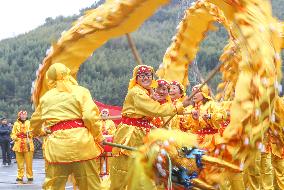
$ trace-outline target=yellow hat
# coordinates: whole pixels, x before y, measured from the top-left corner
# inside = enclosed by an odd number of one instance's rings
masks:
[[[175,85],[179,87],[181,91],[182,97],[186,96],[186,91],[184,85],[183,85],[177,81],[173,81],[169,84],[171,85]]]
[[[154,71],[153,67],[145,65],[139,65],[135,67],[133,71],[133,75],[132,78],[129,83],[128,90],[132,89],[137,83],[136,79],[137,75],[148,72],[154,73]],[[157,87],[157,83],[153,78],[151,86],[153,88]]]
[[[170,86],[169,84],[166,80],[162,79],[158,79],[157,82],[158,86],[164,86],[168,88],[169,90]]]
[[[197,84],[199,85],[195,85],[192,89],[192,92],[197,90],[202,93],[203,97],[207,99],[212,100],[212,99],[209,87],[206,84],[201,87],[201,90],[200,88],[201,84]]]
[[[77,81],[72,77],[70,73],[70,69],[63,64],[61,63],[54,63],[54,64],[50,66],[46,73],[46,77],[48,80],[48,85],[49,89],[57,87],[56,88],[60,91],[71,92],[71,88],[70,85],[78,85]]]

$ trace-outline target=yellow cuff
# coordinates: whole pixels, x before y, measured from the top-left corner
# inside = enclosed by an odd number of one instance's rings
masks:
[[[182,102],[177,102],[175,108],[176,106],[176,110],[177,114],[183,114],[185,108],[183,106]]]

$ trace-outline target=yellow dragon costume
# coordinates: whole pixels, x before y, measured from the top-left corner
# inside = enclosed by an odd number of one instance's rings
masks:
[[[169,81],[177,80],[184,85],[188,84],[187,67],[195,58],[199,45],[208,30],[213,29],[212,23],[216,21],[224,25],[230,36],[230,42],[221,58],[224,66],[221,70],[223,83],[219,87],[227,92],[223,97],[234,95],[231,107],[231,122],[225,130],[223,136],[227,147],[232,147],[232,156],[227,158],[220,152],[219,157],[233,163],[240,163],[240,168],[247,168],[263,144],[263,138],[270,128],[272,132],[271,136],[275,138],[278,146],[283,147],[284,139],[284,132],[274,119],[276,114],[274,107],[281,77],[281,65],[280,52],[283,47],[283,26],[272,15],[271,6],[269,0],[205,0],[197,1],[185,12],[185,16],[177,28],[178,32],[175,36],[171,45],[165,53],[163,64],[158,72],[159,77]],[[134,31],[161,6],[167,4],[170,0],[110,0],[96,9],[88,11],[84,16],[77,21],[71,29],[62,34],[61,38],[53,45],[43,63],[39,68],[37,79],[34,84],[33,99],[34,105],[38,106],[40,98],[48,91],[48,79],[45,74],[50,66],[58,62],[65,64],[70,70],[70,74],[75,78],[80,65],[98,48],[110,39]],[[215,180],[207,181],[213,184]],[[137,91],[141,89],[134,87]]]

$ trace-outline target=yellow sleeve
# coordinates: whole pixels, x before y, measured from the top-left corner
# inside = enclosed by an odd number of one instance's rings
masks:
[[[34,135],[31,129],[30,121],[28,119],[25,123],[26,131],[28,133],[28,137],[31,138],[35,137],[34,136]]]
[[[222,108],[223,107],[219,105],[219,104],[215,102],[211,102],[211,111],[210,109],[211,113],[210,112],[211,116],[211,120],[213,120],[213,122],[220,122],[226,119],[227,117],[227,115],[226,110]]]
[[[134,101],[134,105],[137,111],[137,114],[151,117],[156,116],[160,117],[171,116],[178,112],[178,113],[182,113],[184,109],[182,103],[178,102],[176,106],[171,103],[166,103],[161,105],[159,102],[155,101],[152,99],[146,94],[141,93],[137,93],[134,98],[133,101]]]
[[[10,136],[13,141],[17,141],[18,140],[17,133],[17,125],[18,125],[16,121],[13,126],[12,131]]]
[[[90,90],[85,89],[85,91],[82,91],[83,95],[83,97],[80,102],[82,111],[82,118],[84,122],[85,125],[93,136],[94,138],[97,142],[101,142],[103,139],[101,128],[101,123],[99,119],[99,110],[95,103],[94,102],[89,91]]]
[[[114,135],[115,131],[116,131],[116,127],[114,122],[112,120],[108,120],[110,121],[109,124],[109,134]]]
[[[185,121],[181,127],[185,130],[188,130],[192,132],[197,131],[199,128],[199,121],[198,119],[194,119],[192,116],[191,112],[194,110],[193,106],[188,106],[185,111],[186,114],[183,117],[184,121]]]
[[[34,137],[35,136],[41,136],[42,132],[42,125],[43,123],[41,111],[41,104],[39,104],[35,111],[32,115],[30,121],[30,129]]]

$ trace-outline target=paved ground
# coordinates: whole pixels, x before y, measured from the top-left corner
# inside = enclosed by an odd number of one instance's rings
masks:
[[[16,180],[17,171],[17,167],[16,162],[15,164],[13,159],[13,164],[10,166],[0,166],[0,189],[3,190],[13,190],[17,189],[22,190],[40,190],[45,177],[44,164],[44,160],[42,159],[34,159],[33,162],[34,181],[32,184],[17,184],[15,180]],[[71,190],[73,189],[71,185],[67,183],[66,189]],[[24,183],[26,183],[26,179],[24,179]]]

